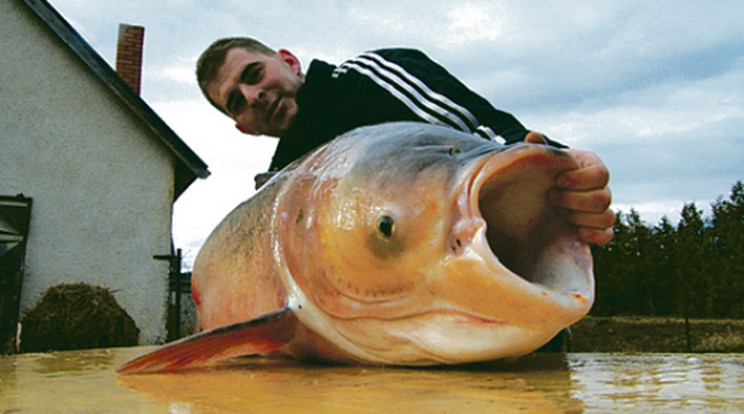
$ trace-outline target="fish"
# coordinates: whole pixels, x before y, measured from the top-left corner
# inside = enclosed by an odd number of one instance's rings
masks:
[[[208,366],[228,358],[246,355],[275,355],[338,363],[411,366],[458,364],[518,357],[532,352],[588,313],[594,301],[594,281],[591,248],[578,238],[578,230],[548,198],[558,174],[580,167],[571,154],[552,146],[524,143],[505,145],[442,126],[410,122],[394,122],[354,129],[311,151],[276,174],[259,191],[228,214],[206,239],[193,265],[192,292],[200,332],[159,347],[118,367],[120,373],[171,371]]]

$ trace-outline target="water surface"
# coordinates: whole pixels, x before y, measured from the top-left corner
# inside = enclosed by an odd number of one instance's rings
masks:
[[[150,349],[139,347],[20,355],[0,357],[0,414],[34,412],[210,413],[217,412],[333,412],[356,413],[401,412],[604,412],[625,410],[663,412],[744,412],[744,354],[538,354],[514,361],[431,368],[388,368],[303,364],[292,361],[257,358],[236,359],[215,367],[171,374],[118,375],[113,371],[117,365]]]

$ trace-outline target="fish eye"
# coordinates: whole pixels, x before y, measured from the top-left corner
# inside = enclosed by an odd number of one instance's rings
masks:
[[[393,218],[388,215],[384,215],[379,218],[378,224],[378,228],[381,234],[386,238],[390,238],[394,234],[395,228],[395,223]]]
[[[455,155],[459,154],[460,152],[459,148],[455,147],[451,147],[449,150],[449,154],[454,156]]]

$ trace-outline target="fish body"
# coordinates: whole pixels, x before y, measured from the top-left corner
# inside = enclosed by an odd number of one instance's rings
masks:
[[[549,201],[548,193],[560,173],[579,167],[570,154],[550,146],[527,144],[504,146],[444,127],[414,123],[391,123],[355,129],[312,151],[277,174],[251,198],[233,210],[211,234],[196,257],[191,288],[202,332],[153,351],[122,366],[120,372],[170,370],[205,364],[231,356],[273,351],[297,357],[356,363],[408,365],[453,364],[518,356],[531,352],[588,313],[595,297],[590,248],[578,239],[577,230]]]

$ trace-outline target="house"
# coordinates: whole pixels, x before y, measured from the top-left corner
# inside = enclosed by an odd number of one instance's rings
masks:
[[[3,0],[0,4],[0,96],[3,105],[0,114],[0,276],[3,280],[0,304],[5,331],[15,330],[15,323],[9,325],[7,316],[28,310],[48,288],[57,284],[82,282],[111,288],[118,302],[134,320],[140,330],[140,343],[152,344],[165,341],[169,290],[169,261],[154,260],[155,255],[169,255],[173,253],[171,230],[173,204],[196,178],[206,178],[209,174],[206,164],[180,139],[134,91],[138,85],[128,85],[45,0]],[[10,291],[22,285],[20,297]]]

